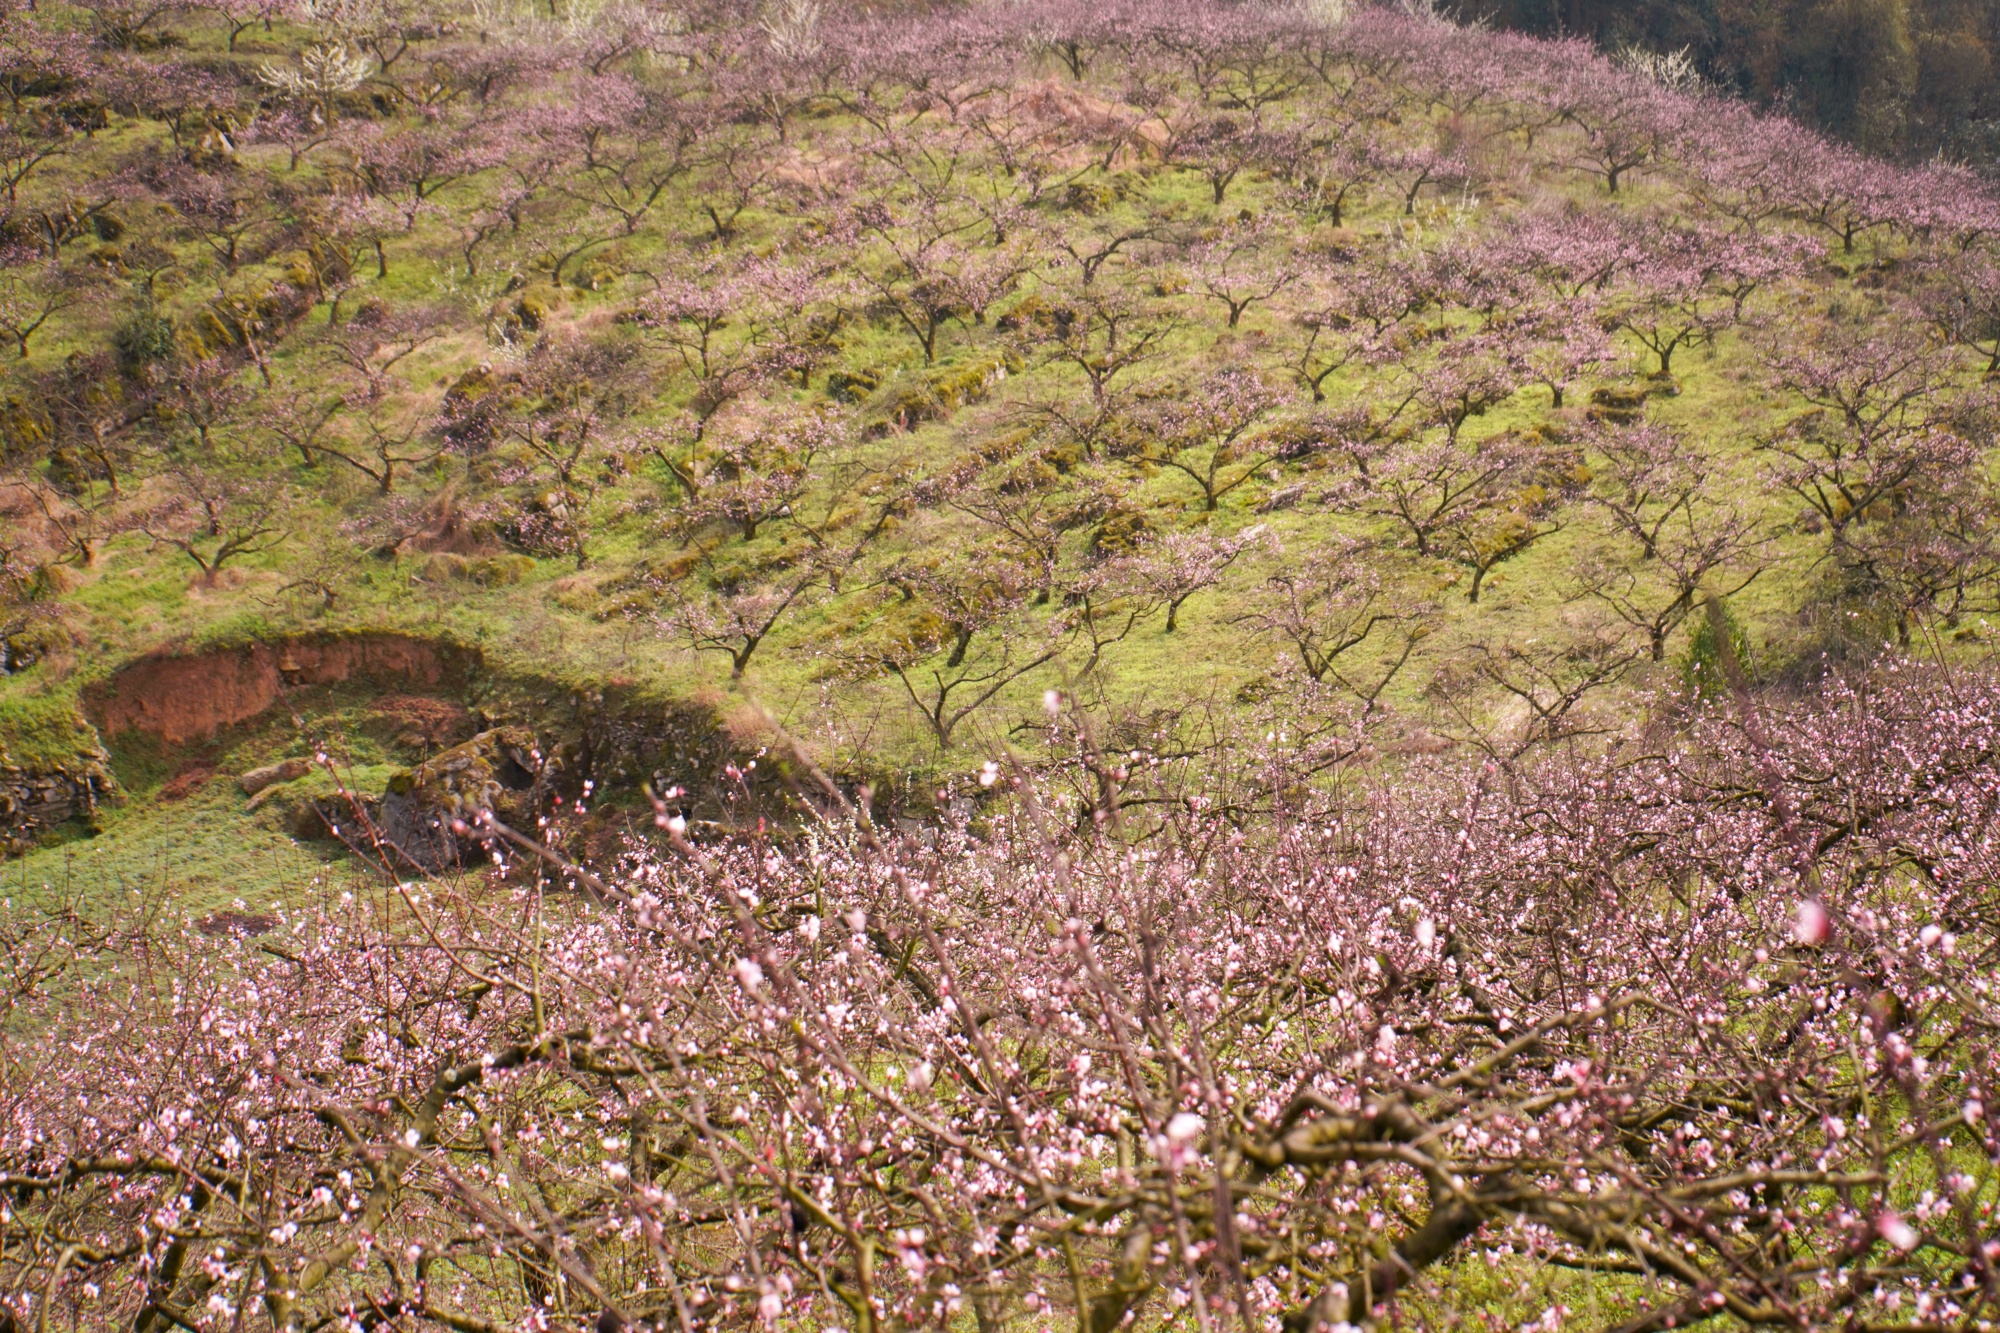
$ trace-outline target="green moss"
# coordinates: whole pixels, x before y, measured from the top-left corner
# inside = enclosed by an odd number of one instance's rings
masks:
[[[882,381],[882,374],[871,367],[847,371],[836,371],[828,375],[825,384],[826,394],[837,402],[852,404],[862,402],[878,390]]]
[[[1091,531],[1090,543],[1092,551],[1101,555],[1113,555],[1131,552],[1153,530],[1145,514],[1120,508],[1106,515]]]
[[[535,562],[529,557],[517,554],[505,554],[487,557],[468,557],[446,552],[431,555],[423,566],[423,577],[430,581],[457,580],[483,587],[505,587],[519,583],[534,572]]]
[[[1682,678],[1688,689],[1705,700],[1725,695],[1731,687],[1729,665],[1725,660],[1724,643],[1728,646],[1728,656],[1733,657],[1735,669],[1748,678],[1752,670],[1751,645],[1747,632],[1727,606],[1720,606],[1708,614],[1694,616],[1688,646],[1680,661]]]
[[[560,295],[552,285],[545,283],[535,283],[522,292],[514,307],[514,313],[524,328],[531,332],[540,331],[556,311],[560,302]]]
[[[32,454],[46,447],[53,437],[53,423],[48,413],[16,394],[0,395],[0,459],[11,459]]]
[[[184,654],[235,650],[282,637],[282,633],[262,611],[243,609],[217,622],[204,625],[192,633],[178,650]]]
[[[96,732],[79,712],[74,697],[64,694],[0,697],[0,762],[29,770],[47,770],[68,764],[80,758],[96,756],[101,750]]]
[[[878,426],[908,431],[923,423],[944,420],[965,407],[988,398],[1021,364],[1018,358],[1003,353],[940,366],[913,376],[901,377],[879,392],[871,414]]]

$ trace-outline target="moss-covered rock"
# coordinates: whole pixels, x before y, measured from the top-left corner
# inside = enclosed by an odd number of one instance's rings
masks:
[[[1591,420],[1619,424],[1633,424],[1643,419],[1646,401],[1650,395],[1644,385],[1616,385],[1599,387],[1591,393],[1591,407],[1588,415]]]
[[[459,375],[447,389],[443,400],[448,408],[462,410],[472,404],[485,400],[496,391],[500,383],[490,363],[482,362]]]
[[[77,712],[73,701],[53,695],[0,701],[0,851],[11,856],[26,851],[43,833],[74,820],[93,820],[101,801],[116,791],[107,754],[94,730]]]
[[[1075,313],[1070,307],[1051,304],[1035,293],[1029,293],[1015,303],[995,321],[995,328],[1002,332],[1018,332],[1030,329],[1059,330],[1066,328],[1074,321]]]
[[[32,616],[11,625],[11,631],[0,636],[0,675],[19,674],[38,665],[67,642],[69,636],[59,621],[52,617]],[[55,591],[54,580],[63,576],[61,565],[44,565],[36,573],[34,582],[45,586],[50,595]]]
[[[48,413],[17,395],[9,394],[0,397],[0,461],[11,461],[18,457],[34,454],[47,446],[53,437],[53,422]]]
[[[531,733],[521,727],[505,726],[483,732],[416,767],[390,777],[376,820],[387,843],[415,867],[431,872],[459,861],[465,851],[480,841],[472,831],[486,815],[518,830],[533,830],[543,800],[551,788],[552,766]]]
[[[1054,486],[1059,480],[1058,470],[1040,456],[1026,459],[1009,470],[998,484],[1002,494],[1016,495],[1031,494]]]
[[[1113,509],[1098,522],[1091,532],[1089,546],[1092,554],[1102,557],[1125,554],[1133,552],[1152,530],[1152,526],[1144,513],[1122,507]]]
[[[536,282],[524,289],[513,307],[513,312],[523,328],[531,332],[541,331],[560,306],[560,295],[552,285],[544,282]]]
[[[1128,196],[1129,192],[1123,181],[1113,178],[1106,180],[1080,181],[1070,183],[1062,193],[1060,203],[1064,209],[1088,216],[1093,216],[1106,212]]]
[[[1591,393],[1588,420],[1621,424],[1631,424],[1643,419],[1646,402],[1653,397],[1675,397],[1681,392],[1678,380],[1670,374],[1656,373],[1639,381],[1600,386]]]
[[[239,788],[247,795],[255,797],[279,784],[291,782],[307,775],[312,769],[311,761],[300,757],[295,757],[272,764],[258,767],[241,774],[238,779]]]
[[[594,292],[601,291],[615,283],[622,274],[621,268],[612,259],[600,257],[596,260],[579,266],[573,273],[569,283],[578,290]]]
[[[1364,246],[1364,239],[1360,233],[1348,227],[1328,227],[1316,231],[1309,237],[1307,245],[1309,252],[1343,260],[1352,260],[1359,256]]]
[[[446,551],[432,554],[423,565],[422,576],[428,582],[459,581],[482,587],[499,587],[517,584],[534,571],[534,561],[527,556],[510,553],[488,556],[468,556]]]
[[[934,368],[916,377],[893,383],[883,390],[874,411],[871,432],[879,436],[895,431],[905,431],[927,421],[946,419],[962,408],[985,398],[1020,365],[1011,357],[996,356]]]
[[[827,395],[839,403],[856,404],[864,401],[878,390],[882,382],[881,372],[871,367],[847,371],[835,371],[828,375],[825,385]]]
[[[927,386],[942,405],[953,411],[985,398],[1012,373],[1020,369],[1020,362],[1014,357],[996,356],[940,368],[926,377]]]

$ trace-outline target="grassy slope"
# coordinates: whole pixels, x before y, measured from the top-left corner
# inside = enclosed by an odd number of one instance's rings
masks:
[[[654,623],[678,593],[632,599],[633,574],[687,558],[668,521],[675,489],[643,458],[597,508],[604,516],[588,570],[540,559],[521,583],[487,588],[444,576],[422,555],[387,562],[357,555],[354,529],[367,527],[384,505],[370,481],[327,460],[312,468],[267,447],[250,467],[263,483],[296,493],[287,546],[243,562],[212,588],[198,584],[184,558],[133,530],[111,538],[94,568],[74,572],[61,604],[73,645],[41,669],[0,680],[0,708],[66,695],[140,652],[340,625],[445,633],[482,644],[497,660],[533,664],[575,680],[631,679],[681,694],[726,686],[726,660],[692,653]],[[1256,514],[1263,496],[1306,475],[1297,467],[1238,490],[1205,519],[1185,477],[1116,464],[1072,474],[1057,491],[1091,472],[1130,489],[1125,503],[1162,524],[1209,525],[1227,534],[1265,523],[1285,552],[1259,549],[1183,610],[1180,633],[1168,637],[1155,616],[1111,651],[1095,689],[1114,710],[1234,695],[1277,669],[1283,646],[1250,636],[1236,619],[1270,573],[1332,534],[1390,536],[1374,521],[1310,508]],[[856,677],[833,667],[892,606],[867,587],[794,617],[761,649],[740,689],[845,764],[865,756],[872,769],[941,776],[975,767],[1062,673],[1054,668],[1017,682],[941,755],[888,676]],[[1493,574],[1477,607],[1444,591],[1435,632],[1390,699],[1413,712],[1431,675],[1476,643],[1523,643],[1569,635],[1585,609],[1572,599],[1573,572],[1592,531],[1579,506],[1567,528]],[[158,805],[142,779],[89,854],[112,880],[126,867],[171,861],[218,887],[234,876],[271,884],[305,871],[314,858],[256,834],[248,851],[220,787],[179,804]],[[390,241],[390,276],[377,280],[368,264],[344,302],[465,300],[466,328],[420,351],[398,370],[411,395],[431,400],[470,366],[511,355],[477,330],[478,313],[502,294],[498,276],[467,280],[450,259],[454,226],[447,216]],[[1527,203],[1603,202],[1588,178],[1522,165],[1502,170],[1477,191],[1404,216],[1392,190],[1376,191],[1347,221],[1370,252],[1495,230]],[[1780,408],[1732,334],[1676,363],[1686,392],[1654,402],[1650,413],[1722,447],[1745,486],[1756,484],[1748,438]],[[1014,375],[994,399],[862,448],[871,461],[929,470],[1009,426],[1013,404],[1061,384],[1060,370]],[[1785,527],[1794,508],[1765,493],[1765,519],[1782,557],[1734,607],[1773,660],[1792,652],[1810,542]],[[1297,312],[1283,297],[1255,308],[1233,332],[1199,305],[1155,374],[1187,381],[1203,368],[1241,363],[1283,340]],[[1192,221],[1275,208],[1274,185],[1246,176],[1217,211],[1200,179],[1144,164],[1111,173],[1130,196],[1105,221],[1137,215],[1141,196]],[[840,353],[796,400],[821,401],[825,371],[867,369],[892,376],[880,399],[922,370],[913,341],[884,319],[848,325]],[[616,341],[634,336],[608,322],[646,286],[632,276],[598,291],[564,290],[556,322]],[[985,540],[963,516],[940,511],[916,516],[875,551],[875,563]],[[670,231],[619,243],[598,256],[603,266],[630,271],[682,262],[699,248],[691,217]],[[95,166],[162,137],[157,127],[121,122],[41,183],[48,190],[86,181]],[[117,311],[109,307],[44,333],[34,351],[37,365],[101,342]],[[222,277],[186,242],[186,268],[163,284],[163,307],[183,318]],[[1547,392],[1531,388],[1470,424],[1469,436],[1533,426],[1549,418]],[[989,324],[947,330],[942,360],[949,366],[1003,355],[1005,339]],[[753,569],[782,558],[784,527],[770,524],[754,543],[706,533],[725,560]],[[305,564],[331,559],[340,594],[330,611],[284,590]],[[245,147],[241,165],[310,191],[327,183],[314,164],[290,176],[279,147]],[[456,483],[477,496],[482,472],[449,457],[403,482],[405,495]],[[770,248],[788,220],[752,211],[734,249]],[[658,419],[686,398],[686,386],[657,377],[635,420]],[[1687,207],[1667,184],[1639,179],[1619,207]],[[64,846],[3,872],[14,881],[46,877],[77,851]],[[250,64],[295,47],[299,36],[247,36],[237,59]],[[284,250],[225,281],[250,291],[284,269]],[[492,187],[479,177],[444,192],[447,208],[469,208]],[[1820,270],[1811,281],[1813,302],[1832,300],[1847,281]],[[297,338],[275,349],[272,370],[284,381],[298,362]],[[532,272],[524,253],[488,257],[488,273]],[[811,123],[813,138],[836,141],[854,127],[837,117]],[[524,487],[486,484],[483,497],[503,506],[522,501]],[[139,514],[158,490],[135,484],[125,512]],[[1135,263],[1113,278],[1143,285],[1153,275]],[[203,56],[218,57],[216,33],[195,32]],[[219,772],[264,754],[218,755]],[[1391,578],[1428,578],[1397,558]],[[1643,670],[1631,684],[1642,690],[1668,672]],[[1017,614],[1030,624],[1050,612],[1029,607]],[[1361,390],[1335,381],[1335,400]],[[249,868],[268,853],[271,872]],[[1087,534],[1068,537],[1076,557]]]

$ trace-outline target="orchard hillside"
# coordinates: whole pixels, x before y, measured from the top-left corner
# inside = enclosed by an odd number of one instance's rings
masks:
[[[2000,1323],[2000,1150],[1987,1115],[2000,1058],[2000,683],[1990,655],[2000,604],[2000,195],[1971,168],[1991,80],[1915,81],[1940,32],[1980,44],[1977,5],[1761,5],[1771,59],[1730,72],[1739,6],[1718,5],[1709,47],[1651,25],[1676,6],[1501,6],[1037,0],[835,6],[830,0],[0,0],[0,1331],[959,1330],[1990,1330]],[[1889,10],[1908,52],[1850,41]]]

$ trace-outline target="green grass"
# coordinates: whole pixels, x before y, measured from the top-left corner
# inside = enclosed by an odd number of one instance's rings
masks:
[[[698,552],[751,580],[780,572],[798,547],[786,524],[771,523],[751,542],[716,528],[687,541],[674,522],[679,490],[659,464],[624,442],[689,405],[693,387],[642,330],[617,320],[653,287],[648,273],[681,271],[711,255],[816,254],[821,241],[791,209],[760,203],[741,216],[737,238],[717,248],[685,183],[640,232],[598,250],[591,265],[612,274],[599,290],[561,289],[549,336],[578,336],[640,358],[601,440],[622,466],[598,497],[590,564],[539,557],[519,583],[492,587],[449,576],[421,553],[388,559],[370,553],[442,488],[503,517],[524,507],[537,489],[515,444],[408,468],[386,500],[369,479],[326,457],[312,466],[259,432],[255,410],[224,430],[218,466],[257,489],[291,494],[282,546],[234,563],[211,586],[182,554],[138,529],[166,491],[161,461],[186,443],[177,426],[153,423],[117,498],[100,491],[108,532],[94,565],[73,569],[57,605],[66,642],[41,668],[0,680],[0,743],[38,762],[64,748],[75,695],[145,652],[203,652],[291,635],[375,629],[434,636],[477,647],[492,671],[585,692],[612,686],[660,700],[702,700],[724,715],[761,705],[836,768],[916,791],[975,769],[1003,745],[1034,752],[1042,691],[1065,682],[1109,716],[1213,707],[1240,723],[1253,717],[1252,698],[1290,672],[1287,645],[1249,632],[1243,618],[1271,578],[1318,544],[1346,536],[1381,542],[1384,578],[1436,591],[1433,633],[1384,699],[1414,725],[1431,722],[1426,691],[1477,646],[1562,643],[1598,614],[1577,592],[1576,571],[1601,538],[1585,504],[1569,505],[1563,528],[1489,575],[1479,604],[1465,601],[1466,571],[1428,567],[1401,552],[1388,524],[1347,510],[1260,509],[1277,489],[1335,481],[1331,459],[1287,464],[1237,490],[1206,516],[1185,476],[1125,462],[1082,463],[1048,487],[1058,508],[1095,486],[1114,488],[1157,529],[1206,527],[1227,534],[1264,524],[1283,551],[1256,550],[1184,607],[1176,635],[1154,615],[1109,650],[1088,682],[1076,653],[1007,687],[941,750],[892,678],[867,664],[878,636],[903,613],[879,582],[900,560],[991,548],[994,534],[943,506],[905,515],[830,598],[782,622],[735,684],[721,655],[696,652],[663,624],[701,578],[648,590],[647,572],[695,565]],[[1018,304],[1042,299],[1044,277],[1031,272],[981,319],[949,324],[928,369],[914,337],[858,295],[841,298],[845,318],[807,386],[773,384],[760,391],[772,401],[825,405],[828,375],[867,370],[882,387],[851,412],[858,424],[880,423],[901,392],[958,368],[1009,358],[1020,368],[981,402],[852,448],[852,463],[890,475],[938,475],[1019,430],[1031,399],[1081,391],[1076,373],[1026,359],[995,322]],[[398,365],[389,399],[393,412],[429,411],[470,367],[519,368],[524,349],[496,338],[490,321],[519,299],[505,287],[547,283],[533,240],[579,216],[574,206],[545,195],[521,235],[502,231],[482,253],[477,278],[464,273],[459,218],[497,199],[504,170],[449,184],[409,232],[389,237],[386,278],[364,249],[338,308],[453,305],[452,330]],[[1760,669],[1772,674],[1814,654],[1822,629],[1797,614],[1816,589],[1817,541],[1793,529],[1797,507],[1764,482],[1754,437],[1797,407],[1767,388],[1752,351],[1735,331],[1676,357],[1681,394],[1653,400],[1648,411],[1721,452],[1732,489],[1754,501],[1772,566],[1732,602]],[[1687,212],[1696,206],[1664,173],[1637,175],[1614,202],[1589,178],[1561,168],[1564,129],[1547,130],[1523,166],[1497,159],[1488,179],[1406,213],[1387,184],[1359,198],[1343,223],[1372,263],[1401,246],[1432,247],[1498,235],[1530,204]],[[1144,161],[1079,175],[1105,202],[1095,218],[1053,202],[1034,209],[1034,227],[1113,230],[1154,217],[1194,232],[1249,213],[1284,218],[1280,242],[1304,247],[1326,239],[1324,225],[1285,213],[1281,182],[1245,171],[1218,208],[1196,174]],[[282,234],[230,275],[158,205],[133,199],[115,209],[128,230],[117,246],[160,245],[179,261],[155,282],[160,312],[188,329],[219,289],[252,296],[283,276],[307,239],[303,227]],[[244,818],[210,797],[160,804],[155,792],[188,757],[116,741],[127,805],[107,812],[95,847],[129,847],[136,867],[164,846],[227,843]],[[1296,290],[1256,305],[1232,331],[1208,297],[1181,297],[1184,321],[1139,378],[1183,387],[1211,368],[1255,363],[1279,379],[1302,306]],[[33,198],[76,195],[114,163],[164,147],[164,127],[119,117],[24,187]],[[34,372],[104,345],[131,302],[114,283],[102,301],[51,322],[29,362],[0,370],[0,392],[19,392]],[[1908,248],[1876,234],[1845,265],[1752,300],[1752,314],[1813,317],[1856,290],[1852,271]],[[283,146],[244,141],[232,171],[316,196],[340,184],[339,153],[323,148],[289,171]],[[247,33],[233,55],[212,24],[188,22],[183,53],[248,73],[304,44],[302,29]],[[278,387],[331,384],[308,349],[334,312],[324,299],[266,350]],[[1466,425],[1467,439],[1575,421],[1531,386]],[[831,103],[792,123],[795,144],[837,152],[859,141],[861,122]],[[1652,690],[1674,684],[1686,628],[1668,646],[1669,662],[1641,665],[1607,704],[1637,713]],[[1108,264],[1098,281],[1143,293],[1166,272],[1145,257]],[[1353,368],[1328,381],[1329,407],[1367,404],[1378,387]],[[887,262],[881,245],[865,241],[837,257],[846,272]],[[1086,570],[1087,526],[1063,538],[1070,571]],[[1405,136],[1436,132],[1433,113],[1415,108],[1397,124]],[[1044,625],[1057,608],[1021,606],[1011,620],[1026,631]],[[322,574],[336,591],[331,607],[293,585]],[[1627,337],[1628,365],[1600,378],[1615,381],[1651,367]],[[1015,460],[1001,460],[970,483],[993,489]],[[256,392],[260,377],[245,364],[237,383]],[[1569,387],[1572,405],[1588,401],[1588,380]]]
[[[96,737],[78,713],[74,698],[63,692],[44,694],[0,695],[0,763],[31,770],[56,768],[92,758],[96,752]]]
[[[82,897],[109,908],[142,895],[198,917],[233,908],[239,900],[258,912],[275,903],[296,900],[330,876],[364,876],[365,869],[320,843],[301,844],[270,821],[244,816],[245,797],[226,776],[218,776],[179,802],[138,801],[106,811],[96,837],[64,837],[0,864],[0,894],[26,905],[47,905]]]

